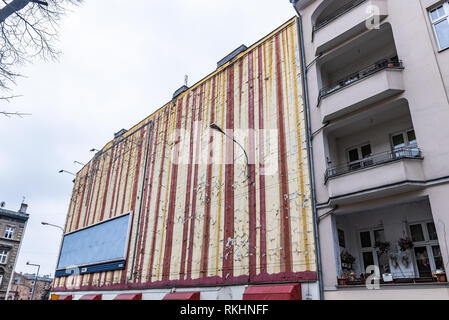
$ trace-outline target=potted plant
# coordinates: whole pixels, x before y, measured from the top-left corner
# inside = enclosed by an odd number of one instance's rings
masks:
[[[435,273],[435,277],[436,277],[438,282],[447,282],[447,279],[446,274],[444,270],[438,269]]]
[[[387,253],[390,247],[390,243],[388,242],[386,242],[376,241],[374,247],[379,250],[379,252],[381,255]]]
[[[342,251],[344,252],[341,252],[341,258],[342,268],[347,269],[352,269],[352,265],[355,261],[355,259],[351,254],[346,251]]]
[[[409,249],[413,248],[413,243],[411,239],[407,238],[400,238],[398,241],[398,245],[401,251],[405,251]]]

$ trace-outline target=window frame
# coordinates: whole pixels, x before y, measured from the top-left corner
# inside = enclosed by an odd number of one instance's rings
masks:
[[[8,261],[9,251],[10,250],[4,249],[0,249],[0,265],[6,265]],[[1,261],[5,260],[4,261],[4,262]]]
[[[441,249],[438,238],[438,233],[436,240],[431,240],[429,231],[427,225],[429,223],[435,224],[433,220],[427,220],[423,221],[409,222],[408,225],[408,229],[411,240],[412,238],[411,226],[420,225],[424,236],[424,241],[413,241],[413,248],[412,253],[415,272],[420,278],[420,276],[415,253],[414,248],[419,247],[425,247],[429,261],[432,274],[437,270],[436,266],[435,259],[433,252],[433,246],[437,246]],[[444,268],[444,261],[443,266]]]
[[[374,263],[377,267],[377,269],[376,276],[381,278],[382,272],[380,267],[380,263],[378,253],[378,251],[375,246],[376,241],[375,234],[376,231],[382,231],[385,238],[385,231],[384,226],[380,226],[372,228],[357,230],[358,238],[359,258],[361,271],[362,275],[366,273],[366,268],[363,257],[363,254],[367,252],[372,254]],[[371,246],[369,247],[362,247],[361,234],[369,231]],[[390,261],[388,259],[388,267],[391,271]]]
[[[7,239],[13,240],[14,239],[14,235],[16,228],[15,226],[8,225],[5,229],[4,238]]]
[[[445,47],[441,47],[440,41],[437,30],[436,29],[436,25],[440,23],[445,20],[449,23],[449,1],[446,1],[441,4],[435,6],[428,10],[429,18],[432,25],[432,28],[434,32],[434,36],[435,36],[439,51],[443,51],[444,50],[449,49],[449,45]],[[445,13],[445,15],[434,20],[431,13],[438,9],[442,7]]]

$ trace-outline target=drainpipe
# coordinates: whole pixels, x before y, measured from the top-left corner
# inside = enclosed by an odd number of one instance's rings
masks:
[[[304,42],[303,32],[302,17],[299,11],[296,7],[297,0],[290,0],[297,14],[298,32],[302,70],[302,81],[304,96],[305,112],[307,127],[308,160],[309,162],[309,171],[311,186],[312,207],[313,215],[314,229],[317,264],[317,269],[320,299],[320,300],[324,300],[324,294],[322,274],[322,266],[320,245],[319,236],[318,218],[316,204],[316,197],[314,169],[313,152],[312,139],[309,96],[308,91],[307,72],[307,68],[305,59]]]

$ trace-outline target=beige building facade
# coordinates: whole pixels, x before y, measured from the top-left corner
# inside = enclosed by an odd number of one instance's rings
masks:
[[[23,237],[25,229],[29,216],[26,212],[27,208],[27,204],[22,204],[20,209],[17,212],[0,207],[0,300],[5,300],[8,294],[12,280],[12,278]]]
[[[322,284],[324,299],[449,299],[449,288],[445,274],[449,261],[449,251],[446,232],[449,226],[448,197],[449,193],[449,169],[447,165],[449,128],[449,2],[433,0],[291,0],[301,17],[303,47],[305,55],[307,100],[309,113],[317,212],[319,229]]]

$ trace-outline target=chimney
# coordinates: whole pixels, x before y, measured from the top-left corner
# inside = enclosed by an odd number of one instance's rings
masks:
[[[25,215],[28,205],[24,203],[22,203],[20,209],[19,208],[19,213],[24,213]]]

